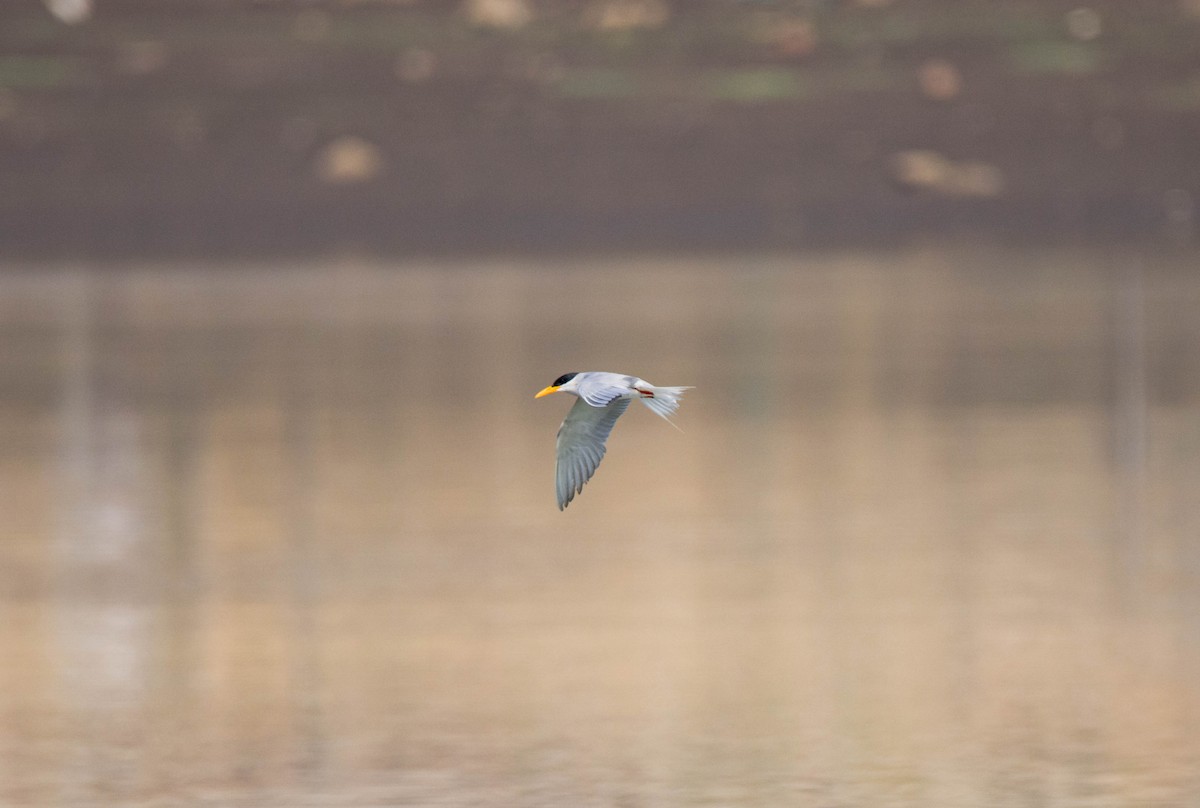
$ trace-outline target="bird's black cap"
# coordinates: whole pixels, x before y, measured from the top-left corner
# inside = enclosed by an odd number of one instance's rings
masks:
[[[577,375],[577,372],[572,372],[562,375],[553,382],[552,387],[558,387],[567,383]]]

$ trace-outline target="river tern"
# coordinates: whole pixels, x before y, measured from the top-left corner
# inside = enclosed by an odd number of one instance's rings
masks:
[[[606,452],[605,443],[616,421],[626,410],[631,400],[637,399],[670,423],[670,416],[677,410],[683,393],[692,387],[659,387],[635,376],[606,372],[571,372],[563,375],[535,395],[537,399],[557,392],[571,393],[579,398],[568,413],[558,431],[556,449],[556,488],[559,511],[563,510],[582,489],[584,485],[594,474]]]

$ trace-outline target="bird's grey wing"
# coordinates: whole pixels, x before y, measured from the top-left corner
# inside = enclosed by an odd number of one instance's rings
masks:
[[[605,407],[593,407],[581,398],[574,405],[561,425],[557,438],[556,489],[559,509],[563,510],[594,474],[606,451],[605,443],[616,421],[629,405],[630,399],[618,397]]]
[[[598,372],[589,372],[584,379],[578,382],[578,391],[579,397],[593,407],[605,407],[619,397],[630,395],[633,377],[614,373]]]

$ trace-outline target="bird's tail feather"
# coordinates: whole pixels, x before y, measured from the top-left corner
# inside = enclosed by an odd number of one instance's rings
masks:
[[[651,387],[652,397],[643,397],[639,399],[649,408],[674,426],[669,417],[676,412],[680,404],[680,400],[686,390],[693,389],[689,385],[680,387]]]

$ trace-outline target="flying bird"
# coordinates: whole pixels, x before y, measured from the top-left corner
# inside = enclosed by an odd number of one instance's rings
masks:
[[[568,413],[558,432],[556,450],[556,491],[559,510],[563,510],[582,489],[584,485],[594,474],[606,452],[605,443],[616,421],[626,410],[631,400],[638,399],[654,412],[670,423],[669,416],[677,410],[683,393],[692,387],[657,387],[635,376],[605,372],[572,372],[563,375],[534,396],[538,398],[558,392],[570,393],[579,399]]]

